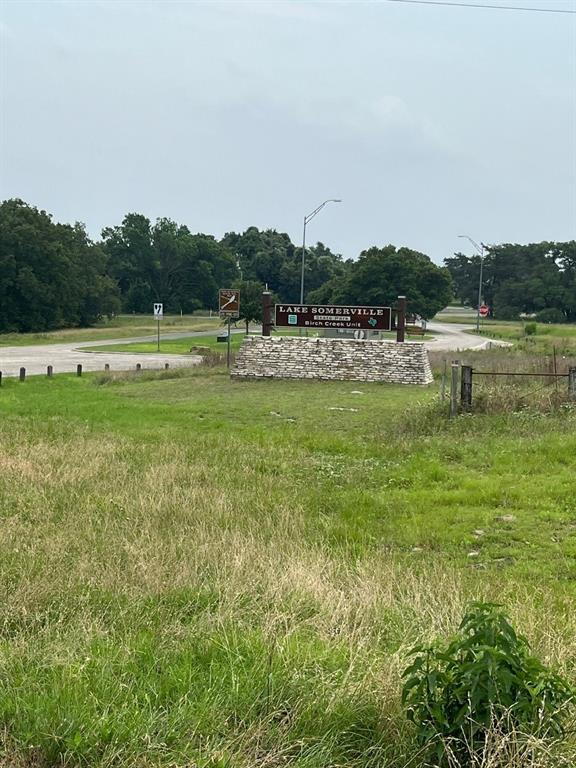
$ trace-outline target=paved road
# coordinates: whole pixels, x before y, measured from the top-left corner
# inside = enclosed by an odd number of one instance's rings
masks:
[[[54,373],[75,372],[77,364],[82,364],[84,371],[103,371],[105,364],[109,364],[112,370],[132,370],[139,362],[145,369],[158,369],[169,363],[170,367],[183,367],[197,365],[201,360],[201,356],[158,353],[150,354],[99,352],[87,352],[79,350],[86,347],[95,348],[116,343],[123,344],[134,342],[156,341],[156,336],[152,336],[47,345],[0,347],[0,370],[3,376],[17,376],[21,367],[25,367],[28,375],[46,374],[47,365],[53,365]],[[429,323],[428,328],[437,335],[436,339],[426,342],[427,348],[432,351],[455,351],[465,349],[485,349],[490,344],[506,344],[502,342],[490,342],[465,332],[471,326],[455,324]],[[220,334],[223,329],[216,329],[211,332],[186,332],[166,333],[162,335],[163,340]],[[237,329],[232,333],[244,333],[243,329]],[[223,351],[227,348],[222,344]]]
[[[474,326],[464,324],[442,323],[428,322],[426,328],[436,335],[436,339],[426,342],[427,349],[431,351],[457,351],[469,349],[479,350],[486,349],[495,346],[512,346],[509,342],[481,338],[469,332]]]
[[[0,347],[0,370],[3,376],[17,376],[21,367],[26,368],[27,375],[45,374],[48,365],[52,365],[54,373],[75,372],[78,364],[82,364],[84,371],[103,371],[106,363],[113,371],[134,369],[137,363],[141,364],[143,369],[154,369],[163,368],[167,362],[171,367],[188,367],[198,364],[202,360],[201,356],[163,353],[143,354],[132,353],[92,352],[80,351],[85,348],[95,348],[116,343],[121,344],[136,342],[156,342],[156,335],[130,338],[55,344],[7,347]],[[222,332],[222,328],[209,332],[180,332],[163,334],[162,340],[197,336],[216,335]],[[235,333],[243,333],[239,328]],[[222,344],[223,352],[227,345]]]

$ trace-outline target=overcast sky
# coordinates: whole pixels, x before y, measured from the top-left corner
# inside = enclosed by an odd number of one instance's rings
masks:
[[[94,238],[103,227],[120,223],[126,212],[141,212],[154,219],[163,215],[215,236],[254,225],[288,232],[296,244],[301,242],[302,218],[326,198],[341,197],[344,202],[327,206],[308,226],[307,242],[321,241],[346,257],[356,257],[363,248],[391,243],[421,250],[438,262],[458,248],[469,251],[459,232],[488,243],[575,239],[576,235],[576,16],[389,2],[151,2],[107,0],[4,2],[0,5],[2,122],[0,196],[21,198],[52,213],[57,221],[83,221]],[[483,0],[495,4],[576,10],[576,0]]]

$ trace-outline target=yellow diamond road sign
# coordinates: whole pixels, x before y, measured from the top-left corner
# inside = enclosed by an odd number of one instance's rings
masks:
[[[240,294],[238,290],[234,289],[219,289],[219,312],[221,317],[239,317],[240,299]]]

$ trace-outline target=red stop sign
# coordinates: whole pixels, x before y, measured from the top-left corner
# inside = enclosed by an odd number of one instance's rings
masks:
[[[479,313],[482,317],[486,317],[489,313],[489,308],[486,304],[482,304],[479,309]]]

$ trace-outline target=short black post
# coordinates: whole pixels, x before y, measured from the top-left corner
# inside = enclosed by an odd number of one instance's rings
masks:
[[[458,413],[458,385],[459,367],[460,369],[459,361],[453,361],[451,365],[450,409],[449,412],[450,418],[454,418]]]
[[[471,411],[472,405],[473,368],[471,366],[463,365],[461,369],[461,406],[463,411],[467,412]]]
[[[19,373],[19,379],[21,382],[25,381],[26,373],[26,369],[23,367],[21,367]]]
[[[270,291],[264,291],[262,295],[263,320],[262,325],[262,335],[269,337],[273,326],[272,321],[272,297]]]
[[[107,363],[106,362],[104,368],[105,372],[109,372],[110,370],[110,365]]]
[[[141,365],[142,364],[138,363],[136,365],[136,372],[140,372],[141,370]]]
[[[53,376],[53,367],[52,365],[48,365],[47,368],[47,377],[49,378]]]
[[[0,371],[0,388],[2,385],[2,371]]]
[[[80,377],[82,376],[82,366],[83,365],[79,364],[77,366],[77,376]]]
[[[397,303],[397,336],[396,340],[399,344],[405,341],[406,310],[406,296],[398,296]]]
[[[568,389],[569,397],[576,400],[576,367],[570,367],[568,374]]]
[[[169,368],[169,364],[167,361],[164,365],[165,370],[168,370]]]

